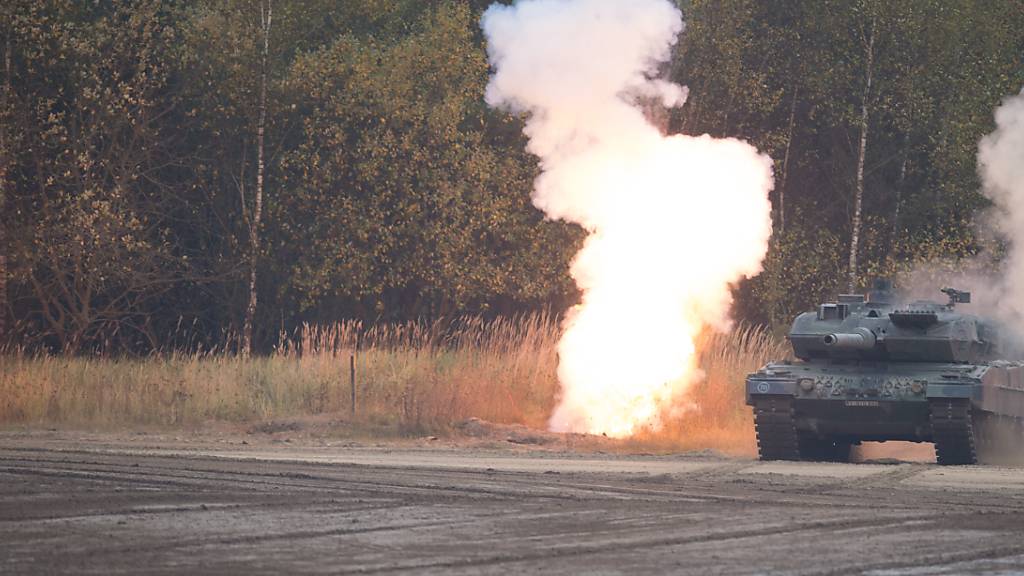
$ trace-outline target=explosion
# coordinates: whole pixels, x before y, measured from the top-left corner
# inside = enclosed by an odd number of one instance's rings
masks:
[[[570,271],[582,294],[582,302],[567,315],[559,348],[560,403],[549,424],[553,430],[598,433],[621,438],[644,428],[656,429],[689,384],[701,376],[695,364],[695,337],[706,327],[729,329],[730,284],[760,271],[771,231],[769,192],[772,186],[771,160],[740,140],[663,134],[644,115],[642,107],[653,102],[669,107],[682,106],[687,90],[658,77],[684,25],[680,11],[669,0],[523,0],[511,6],[492,5],[481,20],[494,73],[487,89],[487,103],[526,115],[528,150],[540,158],[541,174],[535,183],[532,202],[549,217],[581,224],[589,234]]]

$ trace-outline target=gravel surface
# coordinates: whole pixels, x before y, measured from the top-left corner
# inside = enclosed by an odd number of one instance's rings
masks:
[[[119,436],[0,432],[0,573],[230,573],[366,573],[409,572],[420,574],[596,573],[763,574],[1024,574],[1024,468],[946,467],[920,463],[846,464],[761,462],[712,455],[636,456],[473,447],[243,444],[241,440],[179,442],[165,438],[127,441]]]

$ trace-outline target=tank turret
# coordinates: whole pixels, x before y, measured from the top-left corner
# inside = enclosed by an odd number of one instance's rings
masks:
[[[956,312],[955,304],[970,302],[970,293],[948,288],[943,290],[949,297],[949,303],[943,304],[932,301],[917,301],[897,305],[889,283],[883,282],[876,285],[867,298],[860,295],[840,295],[836,302],[821,304],[817,311],[801,314],[795,319],[788,336],[796,357],[807,360],[816,358],[965,363],[983,361],[990,358],[996,346],[994,328],[986,321],[976,316]]]

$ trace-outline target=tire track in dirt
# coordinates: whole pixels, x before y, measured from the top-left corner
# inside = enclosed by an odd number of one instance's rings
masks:
[[[1018,535],[1024,531],[1024,490],[982,488],[969,491],[914,485],[920,474],[933,474],[934,466],[915,464],[887,468],[795,463],[788,465],[730,460],[682,461],[675,473],[673,461],[608,457],[616,472],[594,471],[593,461],[546,455],[526,472],[518,461],[487,456],[474,464],[471,455],[423,451],[411,455],[361,452],[360,458],[380,465],[302,460],[291,448],[280,461],[263,452],[251,459],[234,451],[221,457],[214,448],[182,455],[98,449],[49,451],[38,446],[0,447],[0,562],[17,572],[135,572],[145,558],[147,570],[238,573],[298,571],[484,573],[537,571],[576,572],[589,568],[707,574],[707,558],[718,557],[720,571],[734,572],[763,553],[762,572],[827,574],[937,566],[1024,554]],[[866,561],[859,549],[898,550]],[[680,553],[701,561],[679,567]],[[992,472],[961,470],[958,479]],[[508,469],[482,468],[489,462],[509,463]],[[40,545],[52,552],[40,556]]]

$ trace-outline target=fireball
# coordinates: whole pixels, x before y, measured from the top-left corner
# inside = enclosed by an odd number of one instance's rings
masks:
[[[567,316],[559,345],[561,398],[549,425],[554,430],[628,436],[644,428],[657,429],[663,416],[698,377],[694,339],[706,326],[728,330],[732,283],[760,271],[771,231],[769,192],[772,186],[771,160],[740,140],[664,134],[645,117],[641,105],[681,106],[687,90],[658,77],[683,26],[680,10],[667,0],[525,0],[511,6],[492,5],[482,20],[494,73],[487,91],[488,103],[525,114],[529,150],[539,157],[542,172],[534,186],[533,202],[549,216],[581,224],[590,234],[569,270],[582,292],[582,301]]]

